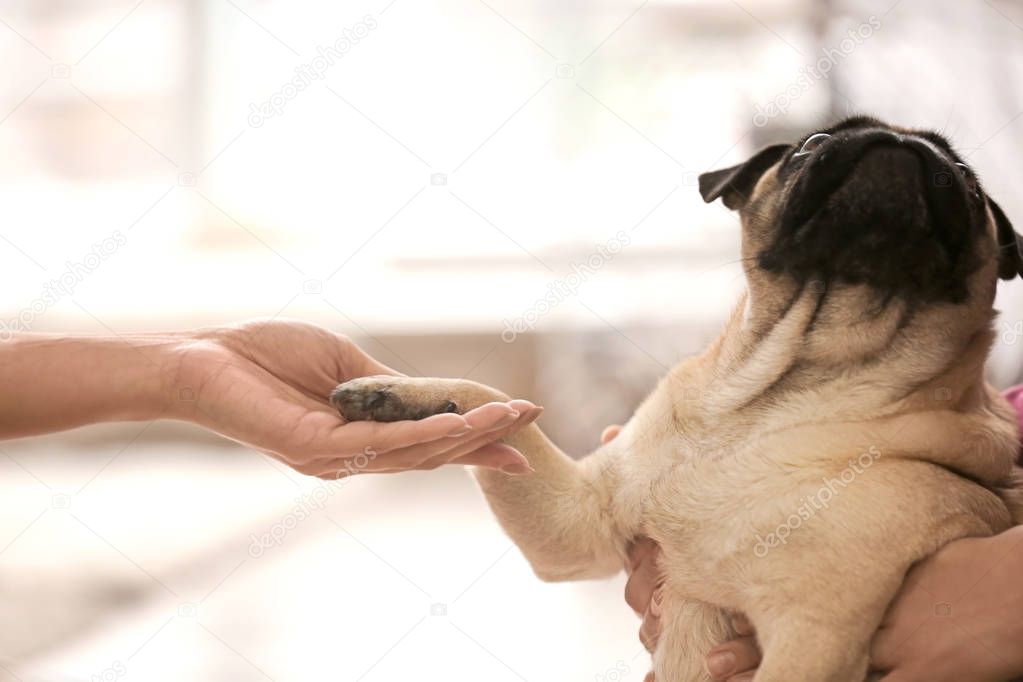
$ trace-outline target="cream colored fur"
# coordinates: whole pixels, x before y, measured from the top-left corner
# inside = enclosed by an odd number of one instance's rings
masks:
[[[617,438],[579,461],[565,456],[534,424],[509,439],[537,469],[532,476],[510,476],[484,468],[474,472],[498,520],[544,581],[606,577],[622,570],[628,541],[639,535],[649,535],[663,547],[664,599],[663,633],[652,661],[659,682],[708,680],[702,663],[708,650],[731,635],[725,611],[745,612],[755,626],[765,655],[755,682],[859,682],[867,676],[869,641],[909,567],[956,537],[992,535],[1023,521],[1017,468],[1018,434],[1009,406],[983,381],[983,367],[992,339],[992,304],[996,279],[993,230],[982,247],[987,264],[972,276],[970,305],[933,304],[912,310],[896,300],[879,312],[869,289],[849,286],[826,292],[757,270],[746,258],[749,288],[719,338],[706,352],[675,367],[633,415]],[[462,410],[505,397],[495,390],[464,380],[381,378],[362,379],[368,388],[383,386],[406,402],[418,405],[453,399]],[[774,173],[766,173],[753,196],[757,211],[744,215],[744,256],[751,256],[773,215]]]

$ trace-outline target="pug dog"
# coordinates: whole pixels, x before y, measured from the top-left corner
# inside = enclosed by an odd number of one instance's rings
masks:
[[[994,535],[1023,521],[1023,472],[1016,464],[1020,438],[1010,406],[984,381],[984,364],[993,340],[995,283],[1023,273],[1023,242],[962,157],[937,133],[898,127],[857,116],[788,144],[768,146],[740,165],[701,175],[698,187],[707,203],[719,199],[742,218],[742,264],[748,286],[719,338],[704,353],[673,368],[613,440],[579,461],[563,454],[534,423],[507,440],[527,456],[536,473],[518,477],[483,468],[474,473],[495,515],[544,581],[608,577],[622,569],[630,539],[646,534],[663,547],[662,635],[652,657],[658,682],[709,680],[702,663],[709,648],[732,637],[727,612],[743,612],[755,626],[764,654],[755,682],[860,682],[868,677],[868,644],[911,565],[958,537]],[[470,381],[386,376],[355,379],[336,388],[331,402],[348,420],[401,420],[508,399],[501,392]]]

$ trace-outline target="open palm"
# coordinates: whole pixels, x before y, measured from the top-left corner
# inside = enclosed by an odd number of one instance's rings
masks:
[[[313,325],[292,321],[266,321],[200,331],[184,348],[174,383],[178,397],[178,412],[188,419],[283,461],[302,473],[330,479],[358,473],[387,472],[414,469],[431,469],[446,463],[483,465],[517,474],[531,471],[527,461],[518,451],[498,440],[537,419],[542,409],[525,400],[486,404],[464,415],[440,414],[422,420],[387,423],[345,422],[326,400],[334,386],[355,377],[398,373],[373,359],[347,338]]]

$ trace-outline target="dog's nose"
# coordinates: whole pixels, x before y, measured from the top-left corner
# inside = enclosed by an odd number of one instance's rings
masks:
[[[865,130],[851,135],[838,134],[834,136],[823,134],[814,135],[805,142],[804,147],[810,146],[807,155],[821,149],[814,160],[820,160],[824,156],[831,157],[840,172],[851,170],[860,159],[877,148],[902,148],[912,150],[927,166],[937,162],[946,167],[950,163],[943,152],[927,139],[910,134],[906,134],[884,129]],[[794,156],[798,157],[804,155],[804,149],[800,149]]]
[[[953,170],[951,161],[943,151],[939,149],[930,141],[921,137],[883,130],[867,132],[852,143],[850,151],[855,158],[861,158],[877,149],[900,150],[911,154],[930,183],[937,183]],[[908,169],[908,156],[903,159]]]
[[[961,273],[968,265],[972,194],[962,172],[953,165],[952,157],[922,135],[879,129],[840,131],[821,141],[815,140],[808,155],[793,166],[797,169],[781,212],[776,238],[760,255],[759,265],[770,272],[786,271],[800,277],[832,278],[851,283],[869,283],[885,293],[906,293],[957,301],[964,295]]]
[[[866,174],[872,177],[883,178],[887,180],[886,185],[891,183],[911,185],[903,189],[910,190],[919,190],[918,182],[924,173],[924,161],[916,150],[905,144],[899,145],[879,145],[868,147],[859,158],[856,168],[856,172]]]
[[[891,135],[877,136],[864,146],[847,179],[861,192],[870,192],[874,207],[889,206],[893,215],[903,215],[904,221],[912,221],[914,217],[929,224],[931,234],[948,238],[963,230],[961,226],[969,223],[969,205],[970,187],[950,158],[926,139],[910,135]]]

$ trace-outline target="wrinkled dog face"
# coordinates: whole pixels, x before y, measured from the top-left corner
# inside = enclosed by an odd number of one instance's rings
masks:
[[[871,118],[857,117],[809,134],[795,144],[769,146],[738,166],[701,175],[700,192],[708,203],[720,197],[727,207],[740,211],[743,225],[743,256],[752,291],[764,285],[799,290],[809,283],[829,292],[849,288],[868,291],[882,308],[892,301],[911,306],[942,304],[990,305],[997,275],[1009,280],[1023,272],[1022,242],[997,204],[985,194],[976,175],[940,134],[894,127]]]

